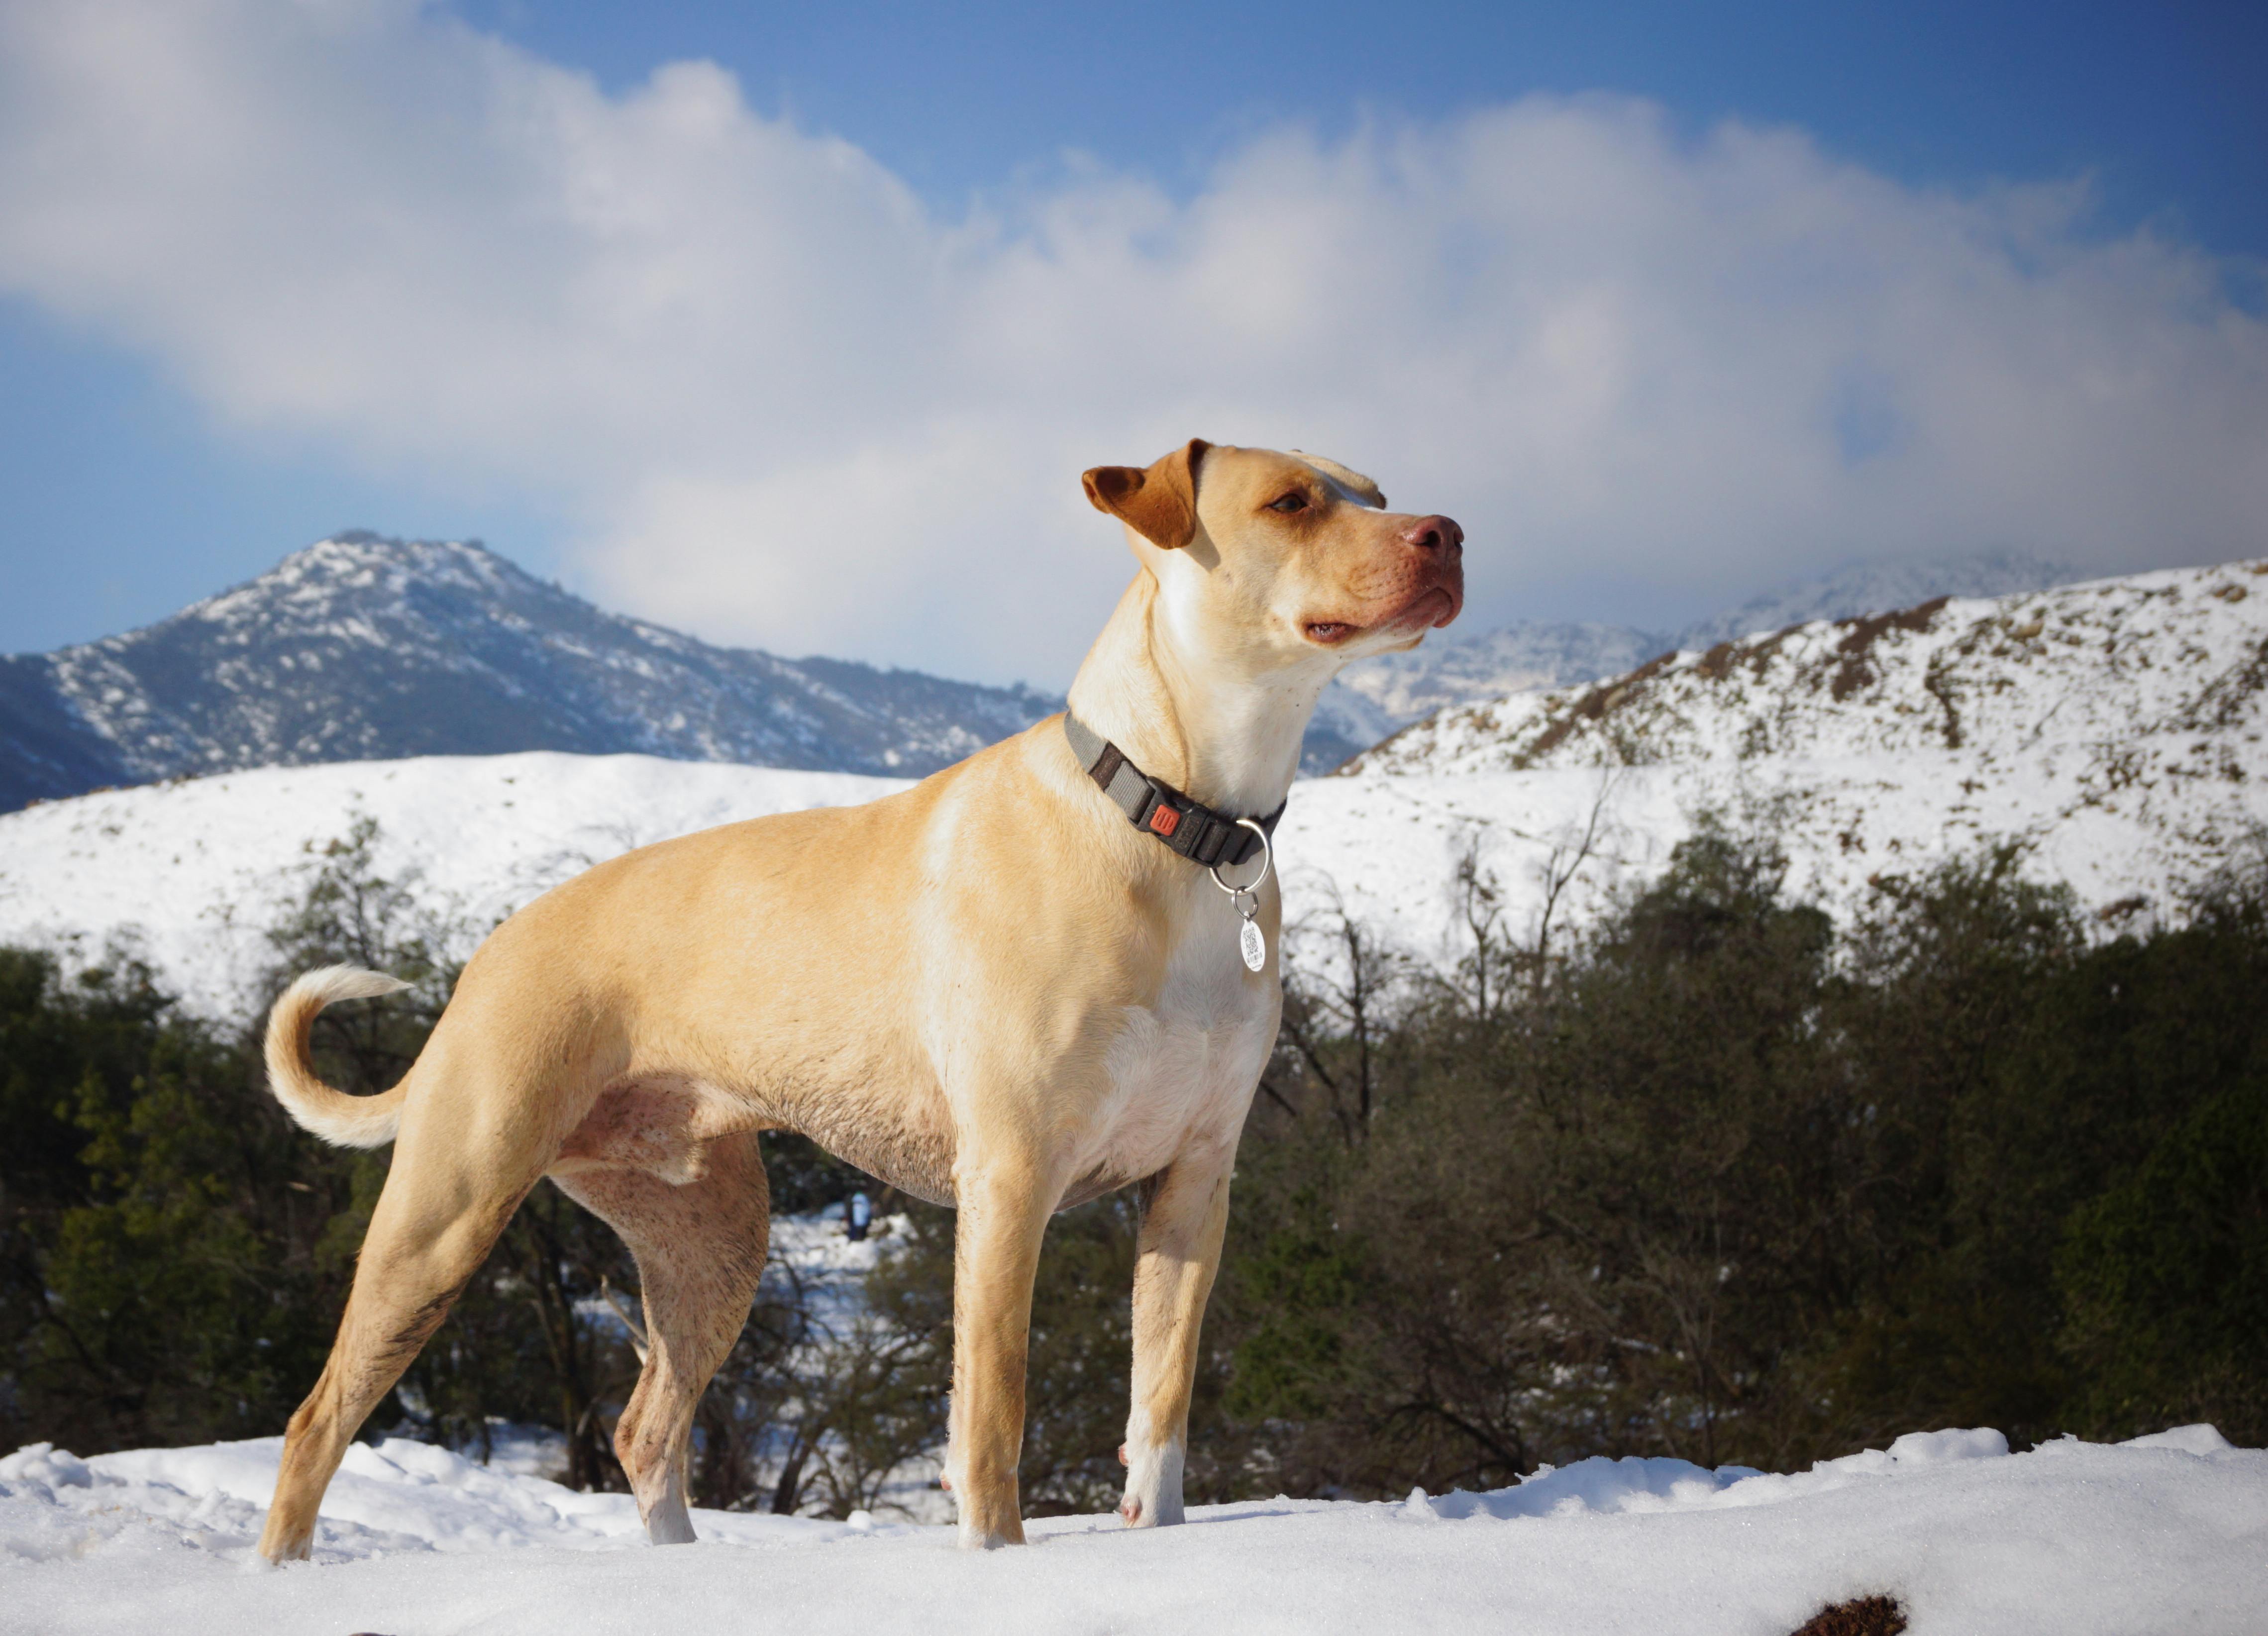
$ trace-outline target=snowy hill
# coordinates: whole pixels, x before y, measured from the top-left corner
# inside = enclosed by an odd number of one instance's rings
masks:
[[[89,795],[0,816],[0,940],[31,941],[94,959],[109,935],[129,932],[166,978],[207,1013],[239,1011],[272,955],[261,933],[304,890],[326,844],[344,838],[359,815],[379,823],[372,863],[384,879],[414,882],[419,900],[474,936],[557,881],[630,848],[708,827],[781,811],[862,802],[905,786],[902,780],[634,756],[582,756],[534,751],[516,755],[419,758],[300,768],[272,768]]]
[[[1326,690],[1309,733],[1303,763],[1309,773],[1328,772],[1363,748],[1445,708],[1525,692],[1546,690],[1616,676],[1667,651],[1712,646],[1718,641],[1821,619],[1838,619],[1909,607],[1937,596],[1995,597],[2049,587],[2080,578],[2073,567],[2021,552],[2003,551],[1966,556],[1853,565],[1770,593],[1669,636],[1612,623],[1524,621],[1476,636],[1432,637],[1419,650],[1357,663]]]
[[[1818,624],[1660,660],[1613,682],[1460,707],[1403,733],[1333,777],[1299,784],[1277,842],[1297,954],[1344,911],[1425,960],[1454,960],[1465,936],[1454,892],[1460,861],[1469,856],[1498,881],[1506,932],[1528,938],[1556,887],[1563,925],[1619,883],[1647,879],[1707,811],[1772,823],[1791,859],[1791,888],[1847,916],[1867,902],[1874,881],[1999,840],[2023,847],[2029,873],[2068,884],[2108,927],[2178,910],[2177,894],[2252,847],[2268,829],[2268,564],[2239,564],[2077,585],[2021,597],[1930,604],[1895,615]],[[374,862],[473,935],[559,878],[633,845],[769,811],[871,800],[898,780],[655,759],[535,754],[263,770],[86,796],[0,817],[0,940],[39,942],[93,959],[108,936],[133,931],[158,969],[203,1010],[241,1012],[270,955],[261,932],[303,891],[320,850],[365,814],[379,825]]]
[[[1125,1531],[1115,1517],[1069,1516],[1034,1523],[1031,1547],[980,1555],[954,1550],[951,1532],[856,1514],[844,1522],[697,1511],[700,1545],[645,1547],[628,1495],[580,1493],[403,1440],[354,1446],[328,1494],[313,1565],[248,1572],[281,1440],[105,1455],[84,1461],[40,1443],[0,1461],[0,1627],[56,1636],[82,1632],[221,1636],[278,1630],[538,1632],[917,1628],[939,1632],[1351,1632],[1504,1630],[1687,1636],[1782,1636],[1826,1603],[1881,1594],[1903,1602],[1918,1632],[2246,1636],[2268,1602],[2268,1453],[2231,1448],[2210,1426],[2191,1426],[2111,1447],[2063,1441],[2014,1455],[1997,1431],[1937,1431],[1784,1476],[1661,1459],[1587,1460],[1501,1490],[1369,1504],[1281,1500],[1194,1508],[1182,1529]]]
[[[1567,871],[1587,830],[1594,842],[1564,895],[1563,912],[1577,912],[1601,890],[1658,869],[1705,811],[1752,819],[1777,828],[1791,861],[1791,888],[1843,914],[1864,903],[1874,881],[1997,841],[2022,847],[2027,873],[2073,886],[2082,905],[2114,927],[2130,915],[2178,912],[2177,893],[2234,861],[2258,856],[2268,825],[2268,563],[2238,564],[2086,583],[2011,598],[1935,601],[1898,614],[1815,624],[1664,657],[1612,682],[1461,707],[1406,730],[1309,789],[1331,792],[1340,822],[1304,856],[1339,881],[1349,910],[1438,958],[1452,947],[1444,862],[1421,873],[1380,843],[1387,827],[1460,837],[1506,884],[1508,927],[1532,922],[1555,873]]]
[[[0,659],[0,810],[104,785],[247,768],[415,755],[556,749],[878,773],[931,771],[1028,724],[1059,704],[1027,689],[989,688],[828,659],[783,660],[759,652],[718,648],[659,627],[605,613],[473,542],[403,542],[350,532],[298,552],[269,573],[144,630],[46,654]]]
[[[1978,759],[1979,770],[2014,771],[2031,750],[2067,746],[2099,766],[2091,775],[2106,795],[2143,777],[2172,791],[2198,778],[2239,786],[2247,782],[2268,717],[2268,561],[2145,574],[1998,599],[1937,599],[1898,612],[1809,624],[1665,655],[1626,674],[1594,685],[1448,711],[1376,747],[1349,770],[1467,771],[1956,750]],[[2146,769],[2132,760],[2137,752],[2157,758]]]
[[[1663,650],[1665,640],[1644,630],[1609,623],[1524,621],[1465,640],[1432,636],[1418,649],[1356,662],[1324,691],[1307,735],[1302,763],[1309,773],[1326,772],[1388,735],[1446,707],[1522,691],[1539,690],[1622,674]]]

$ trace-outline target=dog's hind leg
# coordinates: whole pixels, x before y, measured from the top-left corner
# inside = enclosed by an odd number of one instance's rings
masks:
[[[637,1386],[617,1424],[615,1448],[633,1488],[651,1542],[659,1545],[693,1541],[686,1488],[692,1422],[702,1392],[740,1337],[766,1261],[770,1200],[755,1131],[729,1132],[703,1142],[698,1178],[676,1186],[647,1170],[617,1168],[583,1169],[556,1178],[564,1190],[615,1227],[639,1265],[648,1353]]]
[[[535,1174],[498,1174],[483,1168],[478,1146],[457,1140],[457,1131],[429,1129],[417,1136],[406,1131],[366,1234],[341,1327],[321,1377],[289,1423],[275,1494],[261,1540],[259,1552],[272,1562],[308,1557],[321,1497],[355,1433],[421,1350],[508,1223]]]

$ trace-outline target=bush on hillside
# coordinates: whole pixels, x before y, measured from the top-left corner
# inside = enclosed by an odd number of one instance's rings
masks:
[[[1229,1259],[1211,1332],[1234,1353],[1222,1416],[1205,1429],[1226,1450],[1263,1449],[1258,1489],[1365,1493],[1504,1483],[1540,1462],[1636,1453],[1786,1467],[1940,1425],[1997,1425],[2015,1438],[2127,1435],[2200,1415],[2257,1442],[2268,1346],[2262,1205],[2268,1173],[2260,1069],[2268,1042],[2268,925],[2259,881],[2231,887],[2176,929],[2092,940],[2064,893],[2026,882],[2007,851],[1879,885],[1872,914],[1842,935],[1786,894],[1770,838],[1712,828],[1682,848],[1665,876],[1553,950],[1512,947],[1483,907],[1468,915],[1477,940],[1456,979],[1412,983],[1388,1014],[1364,1018],[1366,1059],[1389,1065],[1351,1140],[1344,1081],[1351,1030],[1318,1043],[1309,1020],[1343,1004],[1299,992],[1241,1154]]]

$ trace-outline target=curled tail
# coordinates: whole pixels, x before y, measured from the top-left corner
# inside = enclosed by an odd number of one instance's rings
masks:
[[[308,972],[297,978],[274,1004],[266,1036],[265,1057],[271,1090],[301,1127],[335,1146],[359,1148],[379,1147],[395,1139],[407,1081],[375,1096],[350,1095],[328,1086],[315,1075],[309,1055],[310,1035],[315,1017],[328,1006],[339,1000],[379,997],[409,986],[395,977],[342,964]]]

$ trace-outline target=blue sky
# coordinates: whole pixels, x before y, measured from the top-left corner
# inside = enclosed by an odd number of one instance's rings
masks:
[[[5,7],[18,113],[0,117],[0,163],[41,166],[42,207],[0,227],[1,651],[33,650],[147,622],[339,526],[482,537],[533,569],[710,637],[1061,682],[1076,645],[1022,639],[1035,619],[1088,628],[1118,566],[971,579],[961,571],[991,505],[1012,528],[1072,537],[1054,466],[1150,457],[1169,428],[1289,441],[1313,418],[1412,502],[1449,502],[1515,544],[1484,578],[1476,613],[1673,621],[1849,556],[2018,545],[2108,568],[2263,549],[2254,492],[2227,469],[2267,449],[2257,328],[2268,215],[2268,7],[2234,5],[992,7],[560,4],[484,0],[444,8],[345,0],[329,33],[218,0],[151,22],[122,0],[122,27],[70,35],[28,5]],[[1366,410],[1329,379],[1256,393],[1217,359],[1270,321],[1222,308],[1214,284],[1278,276],[1272,265],[1172,248],[1285,198],[1333,201],[1358,160],[1381,191],[1365,219],[1405,223],[1414,283],[1402,291],[1300,289],[1320,328],[1235,365],[1306,380],[1334,324],[1406,330],[1436,376],[1457,377],[1463,354],[1578,356],[1566,397],[1511,403],[1466,383],[1469,402],[1403,441],[1410,409]],[[1939,405],[2066,402],[2110,376],[2153,425],[2152,391],[2208,417],[2167,452],[2134,455],[2134,517],[2213,490],[2157,542],[2087,530],[2102,499],[2063,501],[2059,475],[2098,467],[2134,434],[2090,420],[2050,447],[2011,424],[2012,449],[1982,474],[1930,447],[1961,442]],[[1456,321],[1460,246],[1517,284],[1537,229],[1435,195],[1489,188],[1490,163],[1661,195],[1661,212],[1554,227],[1605,247],[1535,302]],[[466,355],[494,344],[494,380],[580,340],[591,287],[713,277],[782,330],[724,345],[704,375],[699,336],[600,350],[492,416]],[[1737,393],[1755,348],[1656,368],[1747,321],[1771,335],[1771,289],[1794,255],[1807,269],[1786,328],[1815,336],[1778,390],[1840,430],[1823,475],[1775,451],[1771,427],[1716,446],[1709,395]],[[634,269],[484,237],[499,210],[541,223],[627,167],[655,166],[615,215],[715,162],[714,205],[689,190]],[[215,109],[252,107],[271,146],[325,124],[325,109],[291,92],[326,75],[372,98],[360,141],[285,177],[262,146],[203,151]],[[1122,365],[1080,340],[1121,310],[1171,328],[1182,301],[1202,306],[1205,358],[1145,377],[1118,420],[1102,411]],[[997,356],[1009,293],[1062,317],[1039,357],[956,400],[956,353],[925,333],[964,323]],[[1470,474],[1567,428],[1572,448],[1621,447],[1621,463],[1546,501]],[[1018,393],[1077,397],[1080,434],[1042,453],[1015,415]],[[2012,284],[2006,299],[1960,306],[1977,268],[1929,259],[1949,234]],[[549,148],[496,133],[527,99],[573,107]],[[760,541],[823,537],[848,486],[858,494],[840,562]],[[2008,342],[2001,375],[1952,374],[1970,326]],[[907,269],[982,259],[987,287],[939,293]],[[196,150],[194,211],[155,196],[180,148]],[[141,147],[92,126],[107,96],[149,127]],[[681,77],[656,94],[659,65],[706,59],[738,84]],[[333,288],[329,269],[382,242],[362,286]],[[1679,277],[1742,289],[1734,322]],[[1589,406],[1585,372],[1621,372],[1616,404]],[[551,305],[520,336],[513,278]],[[569,413],[561,397],[618,398],[619,420]],[[1002,493],[932,498],[981,468]],[[587,106],[557,87],[554,68],[596,80]],[[1895,330],[1918,301],[1948,302],[1918,329]],[[2043,372],[2100,340],[2060,386]],[[926,417],[876,430],[907,399]],[[1914,357],[1947,335],[1936,376]],[[1832,213],[1811,240],[1786,220]],[[539,200],[527,174],[570,177]],[[323,232],[338,256],[299,262]]]
[[[2102,187],[2106,219],[2123,223],[2167,214],[2220,250],[2268,253],[2268,7],[2239,4],[1189,4],[1127,7],[844,4],[802,9],[703,2],[659,6],[480,0],[458,14],[624,88],[670,57],[711,56],[733,69],[755,101],[858,141],[944,209],[1067,148],[1086,150],[1185,186],[1239,136],[1283,120],[1341,128],[1366,104],[1439,116],[1539,91],[1632,92],[1660,100],[1696,127],[1728,116],[1804,126],[1833,149],[1904,179],[1970,187],[1990,179],[2090,174]]]

